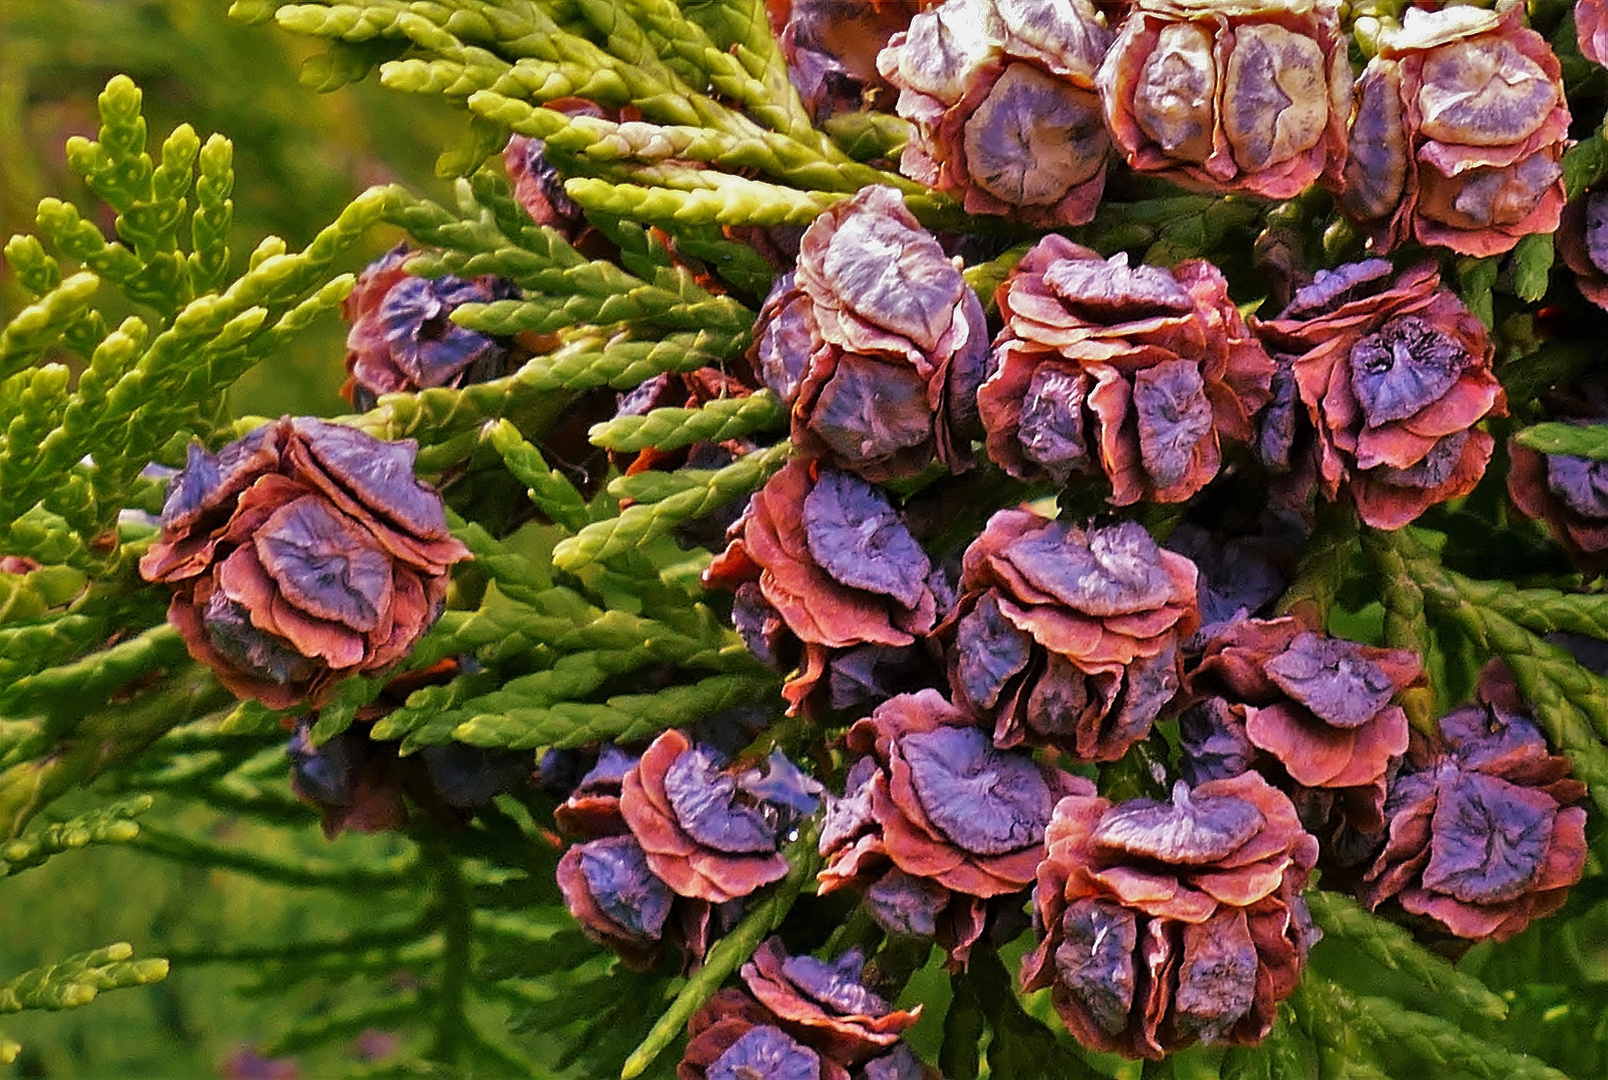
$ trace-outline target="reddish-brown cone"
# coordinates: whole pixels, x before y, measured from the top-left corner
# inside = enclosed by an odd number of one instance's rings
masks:
[[[556,879],[566,906],[588,936],[611,949],[633,970],[653,969],[668,947],[680,953],[684,968],[701,962],[712,939],[720,932],[721,911],[707,899],[678,895],[650,868],[645,850],[631,832],[621,812],[621,792],[626,777],[640,760],[611,745],[603,746],[596,763],[554,815],[564,832],[586,838],[565,851],[557,866]]]
[[[1044,937],[1022,963],[1023,990],[1052,987],[1052,1003],[1073,1035],[1090,1048],[1155,1059],[1196,1042],[1257,1043],[1273,1025],[1279,1001],[1294,991],[1313,933],[1300,893],[1317,858],[1317,841],[1303,830],[1289,800],[1254,772],[1190,787],[1179,781],[1170,804],[1141,798],[1117,805],[1088,791],[1060,800],[1045,836],[1047,853],[1037,872],[1034,923]]]
[[[277,708],[326,700],[335,683],[349,674],[375,674],[402,659],[442,612],[450,565],[470,557],[466,547],[450,535],[440,495],[413,478],[414,441],[384,443],[353,428],[311,418],[281,418],[213,454],[192,443],[187,464],[174,480],[163,509],[161,536],[140,560],[141,575],[174,588],[169,614],[194,658],[208,665],[231,691]]]
[[[990,458],[1018,479],[1065,481],[1076,472],[1103,475],[1112,483],[1111,503],[1124,506],[1139,501],[1182,502],[1201,490],[1219,471],[1222,438],[1251,439],[1253,416],[1269,398],[1274,365],[1228,297],[1226,280],[1214,266],[1201,260],[1186,260],[1171,270],[1145,265],[1131,267],[1122,253],[1109,260],[1056,234],[1045,237],[1024,257],[997,293],[1005,327],[995,340],[991,373],[976,396]]]
[[[1544,738],[1526,714],[1510,675],[1497,663],[1482,673],[1478,700],[1439,719],[1436,739],[1414,747],[1407,766],[1391,785],[1385,809],[1389,823],[1388,842],[1367,874],[1360,897],[1373,910],[1388,902],[1439,934],[1475,941],[1489,938],[1503,942],[1563,905],[1569,888],[1582,877],[1587,853],[1584,833],[1585,809],[1574,805],[1586,796],[1585,785],[1569,777],[1570,760],[1550,753]]]
[[[677,1080],[745,1080],[750,1077],[771,1080],[850,1080],[846,1067],[796,1040],[776,1024],[776,1019],[765,1007],[741,990],[729,988],[718,991],[688,1022],[688,1043],[682,1060],[677,1067]]]
[[[792,440],[801,452],[877,482],[918,474],[936,458],[956,472],[968,468],[975,425],[975,393],[987,362],[987,330],[980,301],[932,234],[921,226],[892,187],[871,186],[819,216],[804,234],[794,275],[779,282],[756,329],[754,365],[757,374],[792,407]]]
[[[1545,454],[1509,440],[1510,467],[1507,490],[1515,506],[1528,517],[1545,522],[1551,535],[1566,551],[1576,566],[1590,578],[1608,572],[1608,462],[1563,454]],[[1608,424],[1605,418],[1597,426]]]
[[[788,77],[817,124],[839,114],[871,107],[887,110],[892,104],[892,91],[877,69],[877,55],[893,35],[908,27],[913,16],[931,0],[863,0],[854,4],[835,0],[767,0],[772,27],[787,64]]]
[[[803,661],[783,688],[792,713],[800,711],[825,674],[830,660],[845,650],[870,645],[903,649],[931,631],[938,615],[931,563],[886,495],[853,474],[795,459],[768,480],[730,531],[728,548],[713,560],[705,574],[705,583],[737,592],[734,619],[753,651],[783,671],[792,667],[796,647],[802,644]]]
[[[1485,417],[1506,415],[1505,394],[1491,371],[1493,348],[1485,328],[1454,294],[1442,287],[1436,266],[1423,262],[1396,275],[1384,260],[1371,260],[1320,273],[1277,318],[1254,324],[1261,339],[1292,375],[1292,392],[1315,433],[1316,473],[1325,497],[1333,501],[1348,487],[1364,522],[1376,528],[1394,529],[1410,523],[1429,507],[1468,494],[1482,477],[1494,445],[1492,437],[1473,426]]]
[[[1006,215],[1040,228],[1082,224],[1092,219],[1103,190],[1110,147],[1094,85],[1094,73],[1112,38],[1102,18],[1089,0],[1062,0],[1054,5],[1026,0],[950,0],[911,19],[908,31],[895,35],[876,61],[883,76],[900,91],[896,109],[914,125],[914,136],[901,155],[901,172],[925,184],[958,196],[969,213]]]
[[[1086,790],[1088,782],[1039,763],[1023,752],[996,749],[965,713],[951,705],[934,689],[896,696],[851,727],[847,737],[849,752],[861,756],[850,771],[845,796],[830,801],[818,843],[826,864],[818,876],[821,893],[852,885],[866,889],[865,903],[875,919],[896,932],[937,937],[955,962],[962,964],[989,919],[989,900],[1025,891],[1043,854],[1043,832],[1055,800],[1068,792]]]
[[[1608,260],[1608,191],[1595,190],[1586,192],[1565,205],[1554,240],[1556,253],[1575,275],[1575,282],[1581,293],[1600,308],[1608,311]]]
[[[1269,620],[1250,619],[1230,624],[1209,641],[1188,679],[1193,715],[1181,734],[1187,754],[1198,728],[1228,727],[1258,751],[1246,760],[1294,798],[1307,830],[1326,838],[1346,830],[1345,852],[1325,851],[1326,856],[1354,855],[1355,833],[1382,839],[1386,776],[1408,748],[1409,726],[1403,708],[1392,703],[1395,696],[1426,679],[1420,659],[1409,650],[1375,648],[1312,632],[1292,617]],[[1192,763],[1186,774],[1197,780],[1214,774],[1211,763]]]
[[[1185,557],[1159,547],[1140,524],[1126,522],[1086,530],[1024,510],[998,511],[965,553],[957,610],[945,627],[951,687],[956,704],[989,722],[995,744],[1004,747],[1026,742],[1058,747],[1081,761],[1116,760],[1146,734],[1180,687],[1180,648],[1199,625],[1195,566]]]
[[[1345,158],[1352,77],[1336,4],[1283,0],[1145,0],[1126,20],[1097,77],[1107,124],[1118,147],[1135,170],[1154,173],[1198,189],[1287,200],[1318,180],[1337,188]]]
[[[411,392],[444,386],[457,388],[510,373],[531,353],[510,339],[494,338],[453,324],[450,314],[464,304],[518,298],[519,290],[511,281],[491,275],[465,279],[448,274],[432,279],[408,274],[403,266],[414,253],[402,243],[366,268],[341,306],[342,315],[351,325],[347,337],[346,378],[340,393],[361,411],[373,408],[381,394]]]
[[[1573,9],[1579,50],[1585,58],[1599,65],[1608,64],[1608,0],[1576,0]]]
[[[739,974],[751,994],[773,1014],[776,1025],[826,1057],[850,1068],[899,1044],[901,1032],[918,1022],[921,1006],[911,1011],[896,1010],[861,982],[864,959],[858,950],[851,950],[830,963],[808,955],[789,956],[780,940],[774,937],[761,944]]]
[[[1555,231],[1565,200],[1561,161],[1570,122],[1558,61],[1542,35],[1522,26],[1522,5],[1497,13],[1460,4],[1433,9],[1408,8],[1398,32],[1388,35],[1357,81],[1342,208],[1371,231],[1372,246],[1384,252],[1412,238],[1468,255],[1487,256],[1511,250],[1524,235]]]
[[[675,894],[719,904],[744,897],[786,875],[787,863],[780,851],[777,814],[766,814],[753,798],[739,791],[738,779],[723,768],[724,762],[703,744],[695,745],[682,733],[672,729],[659,735],[623,779],[619,808],[627,826],[644,853],[646,864]]]

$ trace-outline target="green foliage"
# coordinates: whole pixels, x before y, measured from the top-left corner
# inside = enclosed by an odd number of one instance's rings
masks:
[[[151,984],[164,978],[168,972],[168,962],[164,960],[131,960],[134,950],[127,943],[117,943],[73,957],[54,965],[25,972],[0,985],[0,1013],[14,1013],[29,1009],[57,1010],[80,1007],[89,1003],[102,991]]]
[[[1608,425],[1577,426],[1559,423],[1543,423],[1523,430],[1515,436],[1520,445],[1549,454],[1564,454],[1600,460],[1608,459]]]
[[[150,808],[153,800],[148,796],[140,796],[120,802],[113,803],[67,821],[51,825],[9,842],[0,848],[0,878],[40,865],[52,856],[92,844],[127,844],[139,835],[139,826],[132,819]]]
[[[420,799],[402,832],[325,847],[288,783],[282,728],[307,718],[319,744],[359,728],[403,771],[457,744],[522,755],[633,741],[744,705],[778,719],[744,754],[809,745],[823,770],[840,768],[827,726],[780,719],[779,678],[756,662],[697,578],[710,554],[687,530],[756,490],[790,458],[789,409],[770,391],[602,420],[595,407],[656,377],[741,368],[774,268],[728,230],[807,222],[869,183],[894,186],[928,227],[982,233],[1001,255],[964,271],[986,303],[1029,246],[1020,224],[982,220],[885,166],[910,133],[904,121],[870,112],[814,125],[788,79],[760,0],[371,0],[301,4],[235,0],[232,31],[290,50],[310,94],[275,108],[236,101],[239,142],[152,117],[134,79],[116,75],[98,96],[94,137],[67,138],[60,196],[30,182],[28,208],[7,210],[7,320],[0,330],[0,553],[28,559],[0,575],[0,876],[65,896],[68,864],[114,853],[133,879],[244,882],[249,902],[277,895],[286,914],[255,934],[220,922],[204,941],[166,925],[168,960],[138,960],[121,944],[1,977],[0,1013],[84,1005],[100,991],[215,970],[248,977],[242,997],[278,1003],[260,1029],[238,1028],[258,1049],[364,1075],[667,1076],[685,1022],[780,927],[806,947],[862,943],[891,996],[934,985],[923,1047],[950,1077],[1140,1077],[1140,1066],[1081,1049],[1054,1016],[1049,994],[1017,995],[1008,965],[1030,942],[979,943],[967,970],[951,975],[813,895],[813,831],[790,838],[788,877],[755,899],[690,977],[628,974],[575,927],[556,884],[552,800],[529,785],[466,814]],[[508,278],[520,297],[457,308],[456,325],[518,342],[518,367],[491,381],[391,395],[343,422],[385,439],[413,439],[474,561],[458,569],[445,615],[392,673],[344,681],[313,716],[238,702],[187,651],[136,564],[153,537],[164,481],[146,470],[179,467],[192,440],[213,449],[260,425],[272,383],[307,384],[300,349],[317,352],[319,386],[339,380],[339,308],[362,260],[400,232],[420,248],[410,273]],[[1324,510],[1279,609],[1424,656],[1431,680],[1400,699],[1420,733],[1464,697],[1486,655],[1506,660],[1553,746],[1568,755],[1595,802],[1589,876],[1559,919],[1457,965],[1333,891],[1308,893],[1325,938],[1278,1024],[1259,1047],[1200,1047],[1143,1070],[1144,1077],[1587,1076],[1608,1057],[1603,1024],[1543,1046],[1544,1018],[1608,1004],[1603,867],[1608,785],[1608,683],[1546,637],[1559,631],[1608,641],[1608,595],[1578,576],[1542,567],[1520,584],[1462,573],[1459,514],[1485,515],[1492,546],[1542,543],[1498,510],[1490,479],[1467,503],[1394,534],[1364,528],[1346,506]],[[1334,262],[1361,242],[1323,196],[1271,207],[1131,180],[1075,238],[1163,264],[1200,256],[1241,267],[1260,228],[1294,222]],[[1446,273],[1481,320],[1506,332],[1499,371],[1516,406],[1594,362],[1575,342],[1518,343],[1515,312],[1560,292],[1552,236],[1531,236],[1506,257],[1449,261]],[[407,183],[335,183],[293,133],[300,109],[328,110],[377,84],[410,95],[385,124],[350,123],[365,172]],[[495,156],[512,132],[540,139],[593,232],[587,244],[531,221]],[[1532,422],[1516,440],[1544,452],[1608,459],[1602,427]],[[630,457],[739,440],[751,449],[720,468],[624,471]],[[953,530],[1028,493],[985,471],[950,488],[969,504],[939,526]],[[1572,194],[1601,181],[1607,160],[1600,131],[1571,148],[1562,165]],[[376,153],[376,143],[407,145],[452,182],[444,196]],[[354,1064],[348,1044],[374,1030],[398,1034],[394,1057]],[[256,198],[284,189],[284,223],[241,225]],[[1110,771],[1151,783],[1149,748]],[[923,477],[901,492],[914,507],[945,488]],[[178,1],[147,7],[206,22]],[[57,956],[83,947],[64,927]],[[0,1036],[0,1062],[24,1050]]]

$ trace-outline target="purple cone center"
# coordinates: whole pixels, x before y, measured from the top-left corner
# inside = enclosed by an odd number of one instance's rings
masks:
[[[1104,813],[1091,838],[1098,845],[1169,864],[1202,865],[1217,862],[1237,850],[1263,827],[1265,820],[1260,810],[1249,802],[1230,796],[1194,796],[1185,782],[1176,783],[1170,804],[1147,799],[1130,800]]]
[[[1190,295],[1166,269],[1148,265],[1129,267],[1127,254],[1120,252],[1105,261],[1090,259],[1059,259],[1044,271],[1043,279],[1046,286],[1076,312],[1096,322],[1117,320],[1130,321],[1153,316],[1186,314],[1194,308]]]
[[[1350,353],[1352,384],[1369,428],[1406,419],[1438,400],[1455,385],[1469,357],[1457,340],[1415,316],[1401,316],[1388,321],[1382,329],[1355,342]]]
[[[1098,617],[1150,610],[1166,604],[1172,595],[1172,579],[1161,562],[1159,547],[1142,526],[1129,521],[1090,531],[1082,542],[1074,536],[1070,525],[1054,520],[1036,532],[1012,544],[1004,554],[1028,582],[1078,611]]]
[[[607,917],[631,935],[655,941],[661,936],[674,898],[668,886],[649,869],[643,849],[630,837],[611,837],[579,845],[581,871],[594,902]]]
[[[1332,270],[1318,270],[1312,283],[1297,291],[1280,318],[1308,318],[1332,312],[1360,296],[1370,295],[1389,280],[1394,271],[1392,264],[1385,259],[1369,259],[1354,263],[1345,264]]]
[[[772,1025],[758,1025],[746,1032],[708,1066],[706,1074],[708,1080],[819,1080],[822,1062],[817,1054]]]
[[[1558,803],[1543,791],[1519,786],[1480,772],[1459,772],[1449,783],[1441,783],[1432,822],[1431,857],[1422,874],[1424,888],[1448,894],[1465,903],[1491,904],[1513,900],[1529,892],[1540,875],[1551,841]]]
[[[882,1016],[890,1011],[890,1006],[884,999],[868,988],[861,982],[864,960],[862,953],[851,949],[830,963],[809,955],[791,956],[782,965],[782,974],[807,996],[839,1015]]]
[[[1296,636],[1286,651],[1268,661],[1265,670],[1275,684],[1326,722],[1340,728],[1354,729],[1374,718],[1389,702],[1396,689],[1383,668],[1363,654],[1362,647],[1343,639],[1331,638],[1308,631]]]
[[[1608,461],[1591,459],[1569,455],[1548,455],[1546,459],[1548,488],[1573,511],[1589,519],[1608,519]]]
[[[665,793],[680,826],[699,843],[719,851],[734,854],[772,853],[777,849],[776,829],[773,819],[739,792],[736,779],[721,770],[722,760],[704,746],[695,746],[679,755],[665,773]]]
[[[853,474],[823,468],[816,483],[804,500],[802,521],[806,543],[813,559],[839,583],[890,597],[911,610],[920,604],[931,568],[928,558],[884,493]]]
[[[904,736],[898,745],[910,767],[912,785],[926,815],[943,834],[963,849],[981,855],[1002,855],[1041,842],[1054,801],[1042,774],[1027,755],[996,750],[982,731],[976,728],[943,727]]]

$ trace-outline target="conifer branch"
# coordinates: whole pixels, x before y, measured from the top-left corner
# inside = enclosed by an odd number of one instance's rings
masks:
[[[663,1050],[678,1036],[690,1017],[781,923],[796,900],[805,882],[814,876],[819,860],[815,847],[814,829],[809,829],[799,836],[788,851],[789,871],[768,897],[753,906],[738,924],[710,950],[702,968],[686,982],[668,1009],[659,1017],[648,1035],[626,1060],[620,1072],[621,1080],[633,1080],[647,1070]]]
[[[133,819],[150,808],[153,801],[150,796],[138,796],[113,803],[68,820],[37,829],[25,836],[0,845],[0,878],[43,864],[54,855],[95,844],[126,844],[139,834],[139,826]]]
[[[126,943],[118,943],[75,956],[59,963],[25,972],[0,985],[0,1014],[36,1009],[55,1010],[80,1007],[89,1003],[102,991],[150,984],[161,981],[168,974],[168,961],[164,959],[133,960],[133,947]]]

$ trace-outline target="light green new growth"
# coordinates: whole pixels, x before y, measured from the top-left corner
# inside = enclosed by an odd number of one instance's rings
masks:
[[[149,984],[163,980],[168,972],[168,961],[164,959],[131,960],[133,947],[125,943],[118,943],[80,955],[57,964],[23,973],[0,985],[0,1013],[13,1013],[28,1009],[55,1009],[76,1008],[89,1003],[100,991]]]
[[[1011,223],[981,221],[887,166],[911,135],[909,122],[875,110],[834,117],[818,130],[788,78],[763,0],[234,0],[234,19],[319,40],[301,78],[326,91],[363,79],[456,106],[463,130],[435,164],[451,188],[440,203],[393,184],[362,191],[300,252],[273,235],[234,252],[234,146],[182,123],[153,143],[134,82],[119,75],[100,94],[97,137],[69,141],[66,160],[107,212],[48,197],[3,251],[22,301],[0,333],[0,553],[32,559],[0,574],[0,879],[89,844],[116,844],[143,861],[360,899],[371,918],[289,939],[208,942],[169,953],[175,965],[227,964],[251,975],[250,993],[333,1003],[261,1036],[264,1054],[298,1054],[344,1044],[371,1028],[407,1033],[408,1050],[373,1075],[667,1076],[684,1025],[793,911],[836,919],[838,898],[810,895],[819,860],[810,824],[785,842],[788,876],[736,913],[712,913],[713,943],[695,974],[631,974],[579,930],[558,889],[552,794],[525,782],[468,812],[416,797],[403,831],[367,846],[306,847],[317,822],[346,812],[287,785],[286,728],[310,721],[313,744],[361,745],[399,775],[473,746],[528,780],[541,753],[647,739],[746,706],[781,712],[780,678],[753,657],[698,577],[711,555],[684,528],[754,492],[790,459],[789,407],[771,390],[660,407],[583,426],[650,379],[675,388],[699,369],[740,376],[759,308],[778,271],[750,240],[756,228],[805,225],[870,183],[893,186],[925,225],[1016,245],[964,273],[986,305],[1031,244]],[[342,681],[320,707],[272,710],[224,691],[165,620],[167,593],[138,579],[167,481],[148,466],[180,467],[192,439],[214,450],[265,421],[231,415],[224,394],[340,307],[380,230],[407,234],[410,275],[506,278],[519,297],[457,307],[454,324],[499,339],[512,359],[500,379],[381,396],[375,408],[339,420],[379,437],[419,442],[418,471],[446,492],[449,524],[474,557],[455,569],[445,614],[392,671]],[[1440,674],[1398,698],[1421,735],[1449,708],[1448,656],[1488,652],[1506,659],[1548,739],[1592,790],[1594,861],[1570,930],[1601,928],[1602,810],[1608,810],[1608,683],[1542,637],[1557,630],[1608,640],[1606,595],[1473,579],[1442,564],[1437,533],[1362,529],[1350,507],[1325,507],[1279,608],[1321,625],[1343,618],[1359,577],[1384,610],[1375,643],[1415,650]],[[1553,1080],[1563,1075],[1518,1050],[1535,1010],[1511,989],[1527,977],[1501,946],[1458,967],[1337,892],[1306,893],[1324,941],[1260,1045],[1194,1049],[1142,1070],[1177,1080],[1437,1074]],[[990,941],[948,985],[937,1061],[951,1077],[1138,1076],[1140,1069],[1081,1049],[1054,1016],[1049,994],[1021,997]],[[1109,199],[1078,240],[1160,264],[1229,250],[1240,259],[1263,226],[1314,217],[1312,205],[1161,191],[1140,179],[1136,200]],[[158,981],[168,966],[116,944],[0,983],[0,1012],[80,1006],[104,989]],[[1461,297],[1491,327],[1514,300],[1541,301],[1557,270],[1552,236],[1530,236],[1508,256],[1458,262]],[[518,201],[499,155],[512,133],[535,138],[586,217],[584,236],[537,224]],[[1549,453],[1608,459],[1605,428],[1544,422],[1518,431],[1519,444]],[[839,755],[817,716],[766,726],[740,759],[804,746]],[[1536,391],[1593,361],[1541,348],[1501,372]],[[1576,195],[1608,175],[1608,145],[1599,131],[1564,155],[1565,182]],[[624,468],[703,444],[743,451],[721,468]],[[874,959],[894,986],[927,961],[892,941]],[[1337,220],[1320,241],[1333,266],[1360,238]],[[1574,972],[1554,975],[1586,1012],[1601,986]],[[882,939],[862,913],[835,929],[831,943]],[[957,490],[972,497],[1001,478],[984,467]],[[250,829],[192,831],[196,814]],[[0,1063],[22,1049],[0,1035]],[[1553,936],[1535,946],[1561,965]]]
[[[601,562],[633,550],[728,501],[757,490],[770,475],[781,468],[792,451],[791,443],[785,443],[746,454],[730,465],[709,473],[692,487],[665,493],[660,501],[633,504],[616,516],[588,526],[577,535],[554,546],[553,566],[573,572],[595,561]]]
[[[75,818],[38,829],[25,836],[0,845],[0,878],[42,864],[54,855],[93,844],[126,844],[139,835],[139,825],[131,820],[151,808],[152,800],[148,795],[133,798],[110,804]]]
[[[163,980],[169,972],[169,961],[165,959],[132,959],[134,948],[126,943],[117,943],[67,959],[59,963],[27,971],[0,984],[0,1015],[28,1010],[58,1010],[82,1007],[95,999],[102,991],[149,985]],[[14,1063],[22,1049],[22,1045],[0,1034],[0,1064]]]

